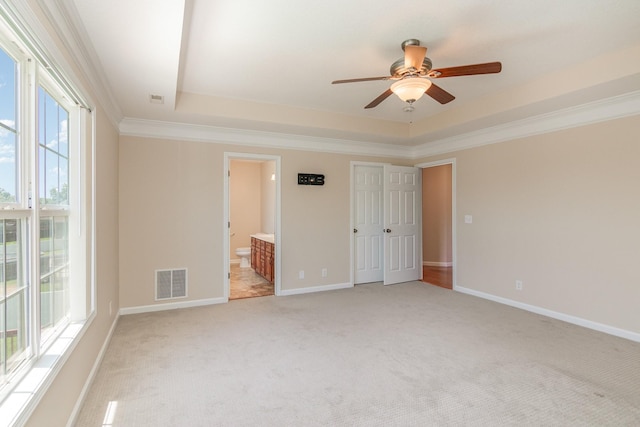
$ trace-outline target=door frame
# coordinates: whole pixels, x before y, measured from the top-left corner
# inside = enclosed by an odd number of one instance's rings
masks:
[[[281,156],[251,153],[224,152],[223,183],[223,220],[222,224],[223,230],[223,268],[224,298],[229,302],[230,288],[230,245],[229,224],[230,220],[229,179],[230,164],[231,160],[252,160],[275,161],[275,182],[276,186],[275,215],[274,249],[276,258],[274,268],[275,279],[274,280],[274,292],[276,296],[281,295],[281,215]]]
[[[457,246],[456,203],[456,158],[449,158],[435,161],[416,164],[415,167],[423,169],[451,164],[451,211],[452,219],[451,217],[452,229],[451,237],[452,257],[452,290],[457,290]]]

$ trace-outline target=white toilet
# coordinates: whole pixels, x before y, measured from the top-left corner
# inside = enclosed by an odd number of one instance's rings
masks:
[[[251,248],[249,247],[238,247],[235,252],[237,256],[241,258],[240,264],[240,268],[246,268],[250,267],[249,259],[248,258],[251,254]]]

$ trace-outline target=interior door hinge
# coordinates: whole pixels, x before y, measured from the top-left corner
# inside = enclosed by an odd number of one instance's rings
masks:
[[[230,272],[228,272],[228,279],[230,279]]]
[[[231,227],[230,222],[229,220],[228,222],[228,228],[230,228]]]

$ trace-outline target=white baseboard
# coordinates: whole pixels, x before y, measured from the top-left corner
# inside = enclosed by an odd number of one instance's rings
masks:
[[[230,262],[230,264],[240,264],[241,260],[239,259],[231,259]]]
[[[120,315],[126,315],[160,311],[184,308],[196,307],[216,304],[227,303],[229,298],[222,297],[218,298],[213,298],[169,303],[132,307],[121,308],[119,312]]]
[[[453,290],[485,299],[522,309],[531,312],[549,317],[608,334],[627,339],[636,342],[640,342],[640,333],[634,332],[603,324],[589,320],[539,307],[497,296],[483,292],[459,286],[454,286]]]
[[[84,385],[73,409],[67,423],[67,427],[75,426],[76,419],[83,405],[87,394],[101,364],[119,319],[118,313],[115,317],[113,322],[101,348]]]
[[[302,294],[333,290],[352,288],[354,284],[348,283],[339,283],[341,284],[336,284],[316,286],[311,287],[282,290],[280,292],[280,296],[286,296]]]
[[[452,267],[454,263],[450,262],[432,261],[423,261],[423,266],[438,267]]]

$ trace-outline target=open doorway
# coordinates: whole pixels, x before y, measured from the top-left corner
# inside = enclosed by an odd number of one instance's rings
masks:
[[[447,289],[453,289],[454,285],[455,261],[454,239],[455,231],[455,158],[436,162],[418,165],[422,170],[422,203],[423,281]]]
[[[279,236],[280,214],[279,157],[236,153],[225,153],[225,247],[225,295],[228,300],[251,298],[279,294],[280,284],[279,276],[280,254]]]

